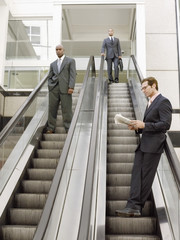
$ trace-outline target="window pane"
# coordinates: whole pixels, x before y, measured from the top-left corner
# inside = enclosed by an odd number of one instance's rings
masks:
[[[34,27],[32,26],[31,30],[31,34],[41,35],[40,34],[40,27]]]

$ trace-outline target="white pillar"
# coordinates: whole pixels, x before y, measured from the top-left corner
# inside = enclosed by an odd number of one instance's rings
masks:
[[[146,77],[146,44],[145,27],[145,9],[144,4],[137,4],[136,9],[136,54],[137,62],[139,66],[144,77]]]
[[[0,70],[0,85],[3,86],[4,80],[4,67],[6,56],[6,50],[7,38],[8,26],[9,10],[8,6],[4,5],[0,5],[0,27],[1,31],[0,38]]]
[[[57,57],[56,55],[55,48],[58,44],[62,43],[62,5],[57,3],[54,3],[53,8],[53,22],[52,27],[53,25],[52,30],[52,47],[51,56],[52,60]]]

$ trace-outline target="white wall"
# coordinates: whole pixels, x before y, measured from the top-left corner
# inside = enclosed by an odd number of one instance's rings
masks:
[[[159,83],[160,92],[169,98],[174,108],[179,108],[179,87],[178,78],[177,45],[176,32],[175,9],[175,1],[169,0],[146,0],[146,6],[145,4],[146,12],[146,48],[147,76],[152,76],[156,77]]]

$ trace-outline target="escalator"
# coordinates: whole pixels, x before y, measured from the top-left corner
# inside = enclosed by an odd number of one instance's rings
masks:
[[[6,225],[1,227],[2,240],[32,240],[41,216],[47,197],[55,172],[64,144],[67,135],[63,126],[61,107],[59,107],[56,125],[56,129],[54,134],[42,134],[42,138],[40,139],[38,148],[35,151],[30,161],[29,161],[27,169],[24,174],[23,178],[11,204],[11,207],[7,210],[6,219]],[[74,111],[80,91],[82,84],[76,84],[73,95],[73,111]]]
[[[106,240],[155,240],[161,240],[158,235],[157,220],[155,216],[155,211],[152,197],[148,199],[142,213],[142,217],[138,218],[124,218],[115,216],[115,210],[119,209],[123,209],[126,205],[127,200],[129,196],[130,189],[131,173],[133,165],[134,156],[134,152],[137,146],[138,138],[135,133],[135,131],[128,130],[126,125],[121,124],[117,126],[114,122],[114,117],[119,111],[122,115],[131,119],[135,119],[135,116],[130,94],[128,84],[124,83],[117,84],[109,85],[108,104],[108,114],[107,159],[107,184],[106,217]]]

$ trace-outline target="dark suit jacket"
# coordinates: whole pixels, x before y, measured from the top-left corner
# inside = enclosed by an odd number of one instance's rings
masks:
[[[139,145],[137,149],[140,148],[141,152],[158,153],[162,153],[163,151],[164,145],[166,138],[166,134],[165,136],[166,131],[170,128],[172,117],[172,107],[170,101],[166,98],[159,94],[152,103],[149,108],[147,108],[145,112],[143,121],[145,122],[145,127],[144,129],[140,129],[139,128],[138,133],[142,133],[142,137]]]
[[[60,73],[58,73],[57,60],[56,60],[50,64],[50,68],[48,76],[48,86],[49,90],[52,90],[57,84],[59,81],[59,88],[61,93],[66,93],[68,92],[68,88],[74,88],[75,84],[76,74],[75,60],[71,58],[65,56],[65,57],[61,65]]]
[[[104,39],[101,50],[101,53],[105,53],[105,49],[106,51],[106,59],[108,59],[120,56],[122,55],[121,52],[120,42],[118,38],[114,38],[114,41],[112,45],[111,41],[109,37],[105,39]]]

